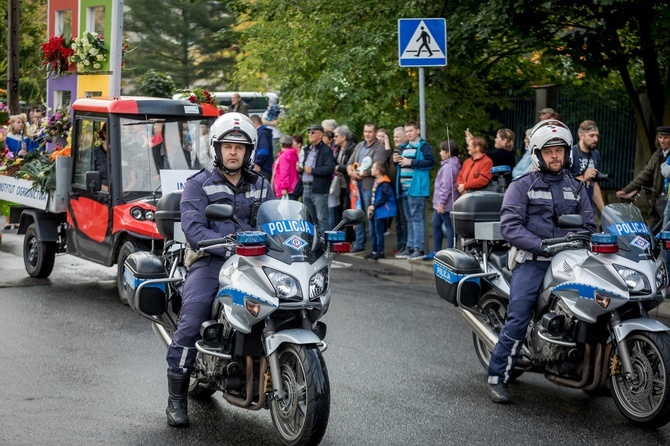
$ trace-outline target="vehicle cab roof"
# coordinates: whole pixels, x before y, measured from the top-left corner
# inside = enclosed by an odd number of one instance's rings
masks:
[[[162,115],[186,116],[201,117],[218,117],[219,113],[216,107],[210,104],[202,104],[186,103],[183,101],[162,98],[135,96],[124,96],[119,98],[101,97],[81,98],[76,100],[70,108],[75,111],[86,112],[96,112],[114,114]]]

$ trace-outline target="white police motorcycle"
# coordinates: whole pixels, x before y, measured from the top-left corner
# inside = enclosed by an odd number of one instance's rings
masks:
[[[559,250],[545,275],[513,379],[527,371],[541,373],[552,383],[594,393],[607,385],[620,412],[632,423],[647,428],[657,428],[670,422],[670,328],[648,316],[648,312],[659,305],[665,297],[668,280],[658,241],[651,234],[638,208],[630,204],[617,203],[606,206],[602,214],[604,233],[590,234],[578,231],[583,222],[579,214],[559,218],[559,227],[576,231],[564,237],[543,241]],[[438,295],[456,306],[472,330],[476,355],[486,371],[493,350],[506,317],[511,273],[508,263],[509,247],[500,235],[499,218],[502,194],[490,192],[474,192],[456,200],[453,213],[456,233],[461,236],[464,250],[449,249],[438,252],[433,263]],[[670,233],[660,233],[660,244],[670,248]]]
[[[300,202],[282,199],[264,202],[258,209],[256,222],[260,231],[244,231],[228,237],[200,242],[200,250],[206,253],[208,248],[224,246],[232,252],[219,274],[220,289],[213,303],[211,319],[201,326],[202,340],[196,343],[197,354],[195,370],[191,375],[189,395],[196,398],[209,397],[219,390],[230,404],[251,410],[270,409],[272,420],[282,442],[287,445],[311,445],[320,443],[327,426],[330,407],[330,390],[327,370],[322,353],[328,348],[325,342],[326,326],[320,319],[328,310],[331,295],[330,272],[333,252],[349,252],[350,244],[344,241],[344,232],[336,230],[342,226],[363,222],[364,214],[358,210],[345,210],[342,221],[334,231],[326,232],[326,240],[320,237],[305,206]],[[181,194],[172,192],[160,199],[155,216],[158,230],[167,239],[162,257],[149,252],[134,253],[126,261],[126,281],[134,290],[131,307],[141,315],[152,321],[152,327],[166,348],[176,327],[183,283],[187,273],[184,238],[180,226],[179,202]],[[207,207],[206,215],[209,220],[234,220],[239,228],[244,228],[235,219],[232,206],[215,204]]]

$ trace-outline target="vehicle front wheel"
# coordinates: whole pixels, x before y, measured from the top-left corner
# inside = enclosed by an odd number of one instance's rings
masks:
[[[279,363],[284,392],[284,398],[271,399],[270,409],[272,420],[283,444],[291,446],[300,445],[318,445],[325,433],[328,422],[330,406],[330,389],[328,375],[324,360],[318,348],[300,345],[286,344],[279,351]]]
[[[658,333],[640,332],[634,332],[625,339],[628,347],[633,371],[632,379],[626,379],[621,372],[610,377],[610,387],[612,396],[621,413],[631,422],[641,427],[653,429],[666,425],[670,420],[670,335],[665,332]],[[615,353],[613,360],[617,363],[618,359]]]
[[[120,301],[125,305],[129,305],[129,299],[132,297],[133,289],[126,281],[124,276],[125,270],[125,266],[124,264],[127,257],[131,254],[142,250],[136,242],[128,241],[122,245],[117,258],[117,285]]]
[[[24,264],[27,272],[31,277],[38,278],[47,278],[51,273],[55,264],[56,246],[56,242],[43,242],[38,239],[37,230],[34,223],[27,227],[24,239],[23,248],[23,252]]]

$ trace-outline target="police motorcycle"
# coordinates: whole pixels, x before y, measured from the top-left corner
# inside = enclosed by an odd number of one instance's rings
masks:
[[[525,372],[543,373],[549,381],[559,385],[595,393],[607,385],[616,405],[625,418],[640,427],[657,428],[670,422],[670,328],[648,316],[648,312],[659,305],[665,297],[668,279],[660,248],[670,248],[670,231],[659,234],[660,243],[652,236],[638,208],[631,204],[618,203],[607,205],[602,212],[603,233],[592,234],[579,230],[583,222],[580,215],[566,215],[559,218],[558,226],[571,231],[568,236],[542,241],[556,252],[545,275],[517,366],[511,377],[516,378]],[[434,269],[437,290],[440,297],[455,305],[471,329],[475,353],[487,372],[490,358],[505,320],[513,265],[512,253],[500,234],[500,211],[503,194],[492,192],[472,192],[455,201],[452,214],[456,233],[460,236],[463,250],[447,249],[435,254]]]
[[[189,397],[206,398],[219,391],[231,405],[252,410],[269,409],[274,426],[284,445],[310,445],[319,443],[327,427],[330,405],[330,390],[327,369],[322,353],[326,350],[326,325],[320,320],[328,310],[331,296],[330,271],[333,253],[350,251],[350,244],[344,241],[342,226],[360,224],[365,216],[361,210],[346,210],[341,221],[334,230],[325,232],[325,237],[320,236],[306,207],[298,201],[279,199],[265,202],[258,207],[256,221],[259,231],[251,231],[236,220],[232,205],[210,204],[205,212],[209,220],[233,220],[239,229],[238,233],[222,238],[200,242],[199,255],[206,254],[208,249],[225,247],[231,254],[219,274],[220,289],[212,304],[211,319],[201,325],[202,340],[196,343],[197,354],[195,369],[190,378]],[[130,306],[142,316],[150,320],[156,334],[167,349],[176,326],[184,280],[188,273],[189,253],[181,228],[179,206],[181,192],[173,192],[159,199],[155,216],[158,229],[167,241],[161,257],[149,251],[131,254],[126,261],[126,280],[134,290]]]

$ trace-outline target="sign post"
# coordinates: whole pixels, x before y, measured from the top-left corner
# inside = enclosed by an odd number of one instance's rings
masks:
[[[421,137],[425,139],[426,126],[425,119],[425,80],[424,67],[432,67],[447,66],[446,22],[445,18],[416,18],[412,19],[398,19],[399,65],[403,67],[419,67],[419,89]]]

